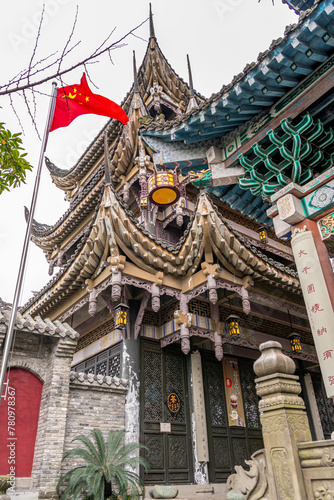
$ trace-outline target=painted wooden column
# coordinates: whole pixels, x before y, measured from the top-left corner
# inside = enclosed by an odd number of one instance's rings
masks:
[[[292,248],[300,281],[307,312],[313,336],[320,367],[326,391],[328,397],[334,397],[334,315],[331,298],[334,299],[334,290],[332,291],[331,281],[333,276],[333,270],[327,266],[327,260],[329,266],[329,258],[326,250],[326,255],[321,253],[320,241],[317,248],[313,231],[309,229],[311,221],[305,221],[303,228],[295,228],[294,234],[291,240]]]
[[[305,219],[299,223],[294,226],[295,229],[301,229],[306,226],[307,230],[311,232],[314,240],[315,247],[327,288],[332,305],[334,310],[334,275],[327,249],[324,243],[321,238],[317,223],[314,220]]]

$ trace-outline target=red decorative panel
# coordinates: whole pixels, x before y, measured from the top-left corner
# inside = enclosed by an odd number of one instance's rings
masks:
[[[27,370],[16,368],[10,369],[10,377],[9,388],[6,399],[2,398],[0,406],[0,475],[4,475],[9,474],[13,477],[30,477],[32,469],[36,436],[39,416],[40,406],[43,384],[36,376]]]

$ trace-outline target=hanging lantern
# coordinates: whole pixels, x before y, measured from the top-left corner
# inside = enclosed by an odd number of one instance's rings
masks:
[[[149,198],[152,204],[159,206],[167,207],[175,203],[179,200],[180,196],[179,185],[178,178],[176,170],[170,171],[164,170],[158,171],[154,169],[154,173],[148,180],[148,190]]]
[[[294,332],[288,337],[289,339],[291,344],[291,348],[292,352],[302,352],[301,338],[300,335]]]
[[[115,307],[115,329],[123,329],[126,327],[127,323],[128,311],[129,307],[126,304],[120,303]]]
[[[264,243],[268,243],[268,236],[267,229],[264,227],[262,227],[258,229],[258,233],[260,237],[260,242]]]
[[[240,335],[240,329],[239,320],[238,316],[232,314],[227,318],[226,322],[227,321],[228,332],[230,336],[236,336]]]

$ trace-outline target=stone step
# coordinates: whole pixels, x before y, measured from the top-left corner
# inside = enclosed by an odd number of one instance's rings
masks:
[[[10,497],[11,499],[26,500],[38,500],[39,494],[39,493],[38,489],[29,489],[25,490],[21,489],[22,490],[15,490],[14,492],[10,491],[7,493]]]

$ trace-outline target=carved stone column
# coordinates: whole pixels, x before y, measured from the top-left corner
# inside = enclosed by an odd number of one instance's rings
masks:
[[[282,347],[278,342],[270,341],[260,345],[261,356],[254,364],[254,371],[259,378],[255,380],[257,393],[261,398],[259,406],[263,437],[267,461],[268,480],[271,487],[271,500],[306,500],[306,494],[298,452],[297,443],[312,441],[311,435],[304,403],[300,395],[301,387],[298,381],[298,377],[294,375],[295,367],[294,361],[282,353]]]

